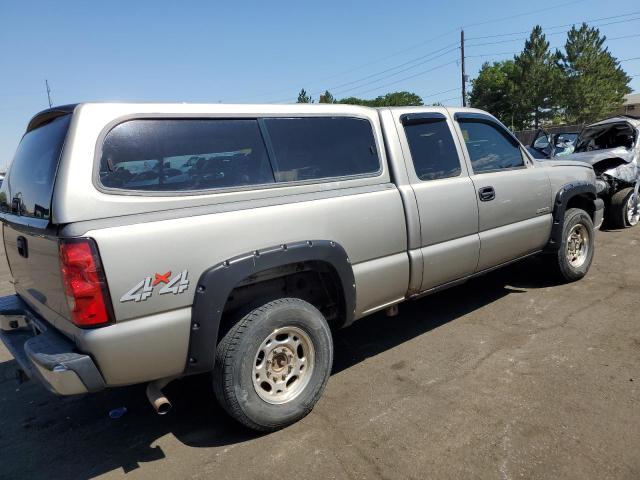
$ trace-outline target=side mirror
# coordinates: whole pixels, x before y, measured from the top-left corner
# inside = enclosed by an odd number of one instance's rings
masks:
[[[539,129],[530,145],[534,149],[548,156],[552,149],[552,139],[550,135],[542,129]]]

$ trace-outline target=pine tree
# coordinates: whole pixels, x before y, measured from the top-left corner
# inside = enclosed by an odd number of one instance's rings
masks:
[[[313,101],[312,97],[308,94],[307,93],[305,89],[304,88],[298,93],[297,103],[313,103]]]
[[[541,123],[554,117],[559,109],[561,98],[559,92],[561,84],[562,72],[558,64],[560,57],[560,52],[551,53],[548,42],[539,25],[533,28],[529,38],[525,43],[524,50],[514,58],[515,70],[513,81],[514,102],[519,109],[529,117],[536,129]]]
[[[336,101],[333,95],[327,90],[326,90],[324,94],[320,95],[319,102],[320,103],[326,103],[331,104],[336,103]]]
[[[581,123],[588,123],[601,119],[623,104],[624,95],[632,92],[628,85],[631,79],[621,67],[619,62],[608,50],[604,45],[606,37],[600,34],[598,29],[583,23],[579,28],[573,27],[568,33],[565,49],[561,64],[565,77],[563,92],[565,110],[567,118],[570,122]]]

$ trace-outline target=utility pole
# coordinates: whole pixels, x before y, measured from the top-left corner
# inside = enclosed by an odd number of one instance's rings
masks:
[[[47,94],[49,107],[50,109],[52,106],[51,96],[50,93],[51,91],[48,84],[48,80],[46,79],[45,78],[45,82]]]
[[[461,30],[460,44],[461,56],[461,76],[462,86],[462,106],[465,107],[467,106],[466,93],[466,85],[465,62],[464,39],[464,30]]]

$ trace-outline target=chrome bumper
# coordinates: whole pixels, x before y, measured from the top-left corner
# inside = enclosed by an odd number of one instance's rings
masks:
[[[52,392],[61,395],[70,395],[97,391],[105,388],[104,379],[90,356],[76,351],[74,343],[39,319],[36,315],[17,295],[0,297],[0,339],[11,353],[21,368],[29,378],[37,378]]]

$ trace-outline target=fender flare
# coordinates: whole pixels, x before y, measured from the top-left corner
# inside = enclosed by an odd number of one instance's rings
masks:
[[[354,273],[349,259],[343,247],[336,242],[325,240],[310,240],[284,244],[257,250],[228,259],[204,271],[198,281],[192,308],[188,355],[184,373],[188,375],[205,372],[212,370],[215,362],[215,353],[223,310],[231,291],[244,279],[259,272],[284,265],[308,261],[320,261],[330,264],[337,273],[341,282],[344,301],[345,325],[350,324],[354,319],[356,300],[356,289]]]
[[[550,238],[547,248],[550,251],[557,251],[560,247],[562,240],[562,232],[565,214],[567,209],[568,202],[573,198],[577,196],[585,196],[595,203],[597,199],[596,188],[594,184],[584,181],[578,181],[563,185],[556,194],[553,211],[553,221]]]

